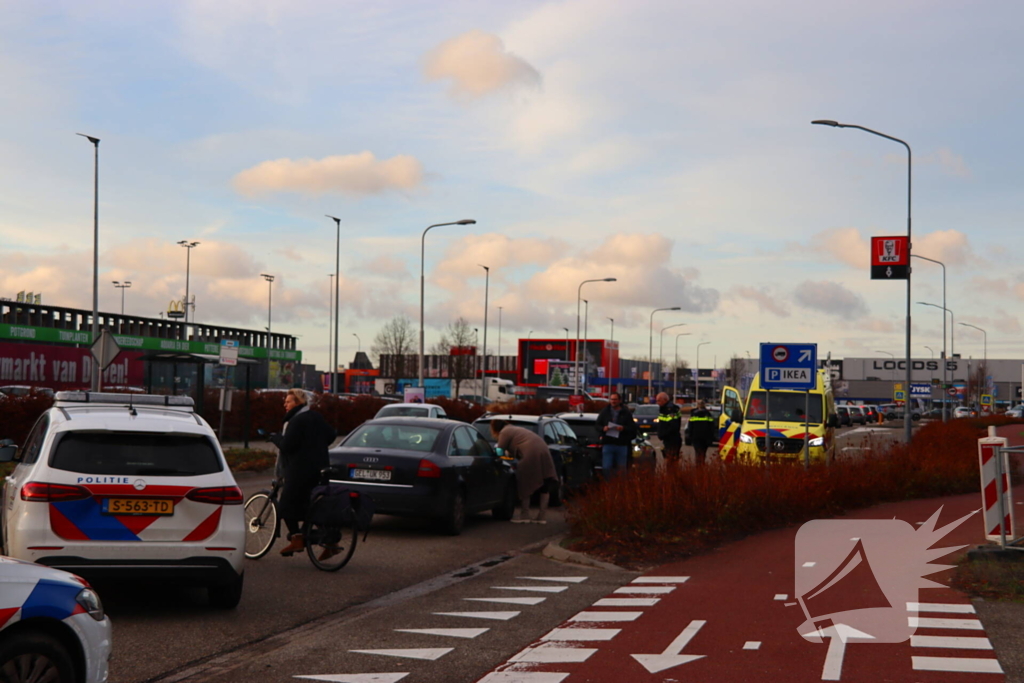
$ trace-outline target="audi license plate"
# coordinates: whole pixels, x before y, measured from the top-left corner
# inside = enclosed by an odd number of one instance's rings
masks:
[[[142,499],[120,498],[109,498],[104,500],[101,508],[103,513],[109,515],[144,515],[167,516],[173,515],[173,501],[169,499]]]
[[[391,479],[392,472],[388,470],[358,469],[354,468],[350,472],[350,478],[355,479],[372,480],[387,481]]]

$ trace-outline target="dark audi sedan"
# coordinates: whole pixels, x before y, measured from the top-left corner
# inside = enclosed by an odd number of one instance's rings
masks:
[[[467,424],[443,419],[397,417],[369,420],[349,434],[339,446],[329,451],[333,481],[373,496],[377,513],[437,519],[446,533],[457,535],[461,533],[466,515],[489,510],[497,520],[511,520],[517,500],[513,469],[507,461],[498,457],[488,442]]]

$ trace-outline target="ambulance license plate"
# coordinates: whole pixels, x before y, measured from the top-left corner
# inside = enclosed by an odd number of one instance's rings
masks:
[[[350,478],[354,479],[373,480],[387,481],[391,479],[392,472],[388,470],[382,470],[360,469],[353,468],[350,473]]]
[[[173,515],[173,501],[169,499],[142,499],[120,498],[109,498],[104,500],[101,508],[103,513],[109,515],[142,515],[169,516]]]

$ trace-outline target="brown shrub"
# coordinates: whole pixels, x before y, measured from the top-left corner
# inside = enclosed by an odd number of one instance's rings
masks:
[[[601,554],[623,564],[636,565],[698,551],[734,537],[887,501],[965,493],[978,490],[977,439],[985,434],[985,427],[998,417],[979,421],[963,420],[930,423],[919,430],[910,448],[899,443],[884,451],[864,450],[862,459],[841,459],[830,467],[821,465],[808,468],[785,465],[768,467],[736,465],[717,467],[672,469],[665,471],[634,469],[631,474],[593,487],[587,495],[576,498],[566,507],[575,549]]]
[[[33,425],[40,415],[52,406],[53,398],[37,391],[28,395],[20,397],[0,395],[0,439],[10,438],[17,444],[22,444],[26,438]]]

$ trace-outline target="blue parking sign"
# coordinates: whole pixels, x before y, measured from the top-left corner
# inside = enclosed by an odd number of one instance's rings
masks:
[[[765,390],[792,390],[807,391],[815,388],[817,380],[817,344],[792,344],[762,343],[760,355],[761,385]]]

